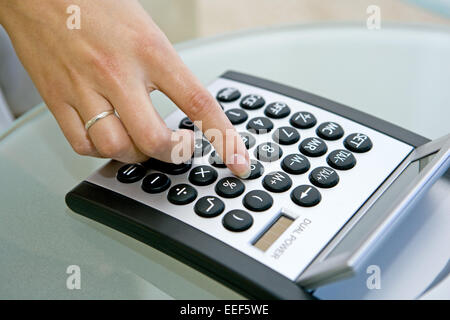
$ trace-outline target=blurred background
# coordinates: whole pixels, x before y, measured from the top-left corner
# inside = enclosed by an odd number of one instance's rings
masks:
[[[311,24],[351,22],[365,27],[368,15],[367,10],[368,6],[373,5],[380,6],[382,23],[404,23],[418,25],[431,25],[450,26],[450,0],[238,0],[140,0],[143,6],[149,13],[174,44],[185,41],[200,38],[258,28],[294,24]],[[41,98],[17,59],[4,31],[0,25],[0,131],[10,126],[12,121],[35,105],[41,102]]]
[[[170,40],[174,43],[191,39],[238,31],[244,29],[302,23],[353,22],[365,25],[367,17],[366,10],[369,5],[378,5],[381,10],[381,17],[383,22],[396,22],[416,24],[437,24],[450,26],[450,0],[318,0],[139,0],[142,4],[167,35]]]

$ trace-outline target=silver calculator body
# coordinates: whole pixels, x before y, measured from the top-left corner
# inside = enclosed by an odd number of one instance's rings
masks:
[[[142,178],[130,183],[123,183],[116,177],[125,164],[112,161],[93,174],[67,194],[66,202],[72,210],[140,240],[198,269],[250,298],[306,299],[311,297],[309,290],[352,274],[376,246],[382,236],[391,230],[402,215],[438,177],[447,172],[449,164],[449,137],[432,141],[382,120],[348,107],[297,89],[230,70],[210,84],[207,89],[220,100],[225,112],[245,113],[246,119],[234,125],[239,132],[250,133],[254,140],[249,147],[250,157],[262,165],[261,175],[255,179],[243,180],[244,191],[237,196],[227,197],[217,194],[217,183],[233,189],[231,172],[226,168],[211,166],[211,151],[193,158],[187,171],[164,173],[171,185],[160,192],[150,193],[143,190],[143,176],[165,171],[159,166],[146,165]],[[176,204],[168,200],[169,192],[182,193],[184,189],[175,187],[189,184],[189,172],[200,166],[217,171],[217,178],[208,185],[192,185],[196,193],[195,197],[190,203]],[[231,230],[226,223],[226,214],[244,210],[252,223],[242,230]],[[196,207],[198,199],[206,199],[212,209],[217,198],[225,205],[218,215],[207,217],[198,213]],[[258,201],[263,199],[250,192],[260,190],[272,198],[269,208],[255,211],[246,203],[251,195]],[[257,147],[269,143],[276,143],[281,150],[279,157],[270,160],[259,157]],[[309,165],[305,172],[289,172],[281,163],[288,155],[293,165],[297,156],[306,159]],[[176,110],[165,119],[169,128],[184,127],[188,121],[182,111]],[[275,131],[288,137],[293,133],[278,129],[292,126],[299,135],[297,142],[282,144],[275,137]],[[302,142],[312,142],[312,149],[316,138],[326,145],[326,151],[322,155],[308,153]],[[258,134],[251,130],[262,117],[267,119],[274,125],[270,132]],[[314,124],[303,127],[293,125],[295,119],[307,115],[316,118]],[[287,190],[272,190],[270,184],[276,185],[284,176],[292,181]],[[251,102],[262,97],[263,104],[255,108],[244,107],[243,101],[250,98]],[[349,154],[354,161],[349,167],[339,166]],[[332,186],[324,184],[331,174],[338,180]],[[287,114],[278,118],[281,107],[288,106]],[[336,125],[344,132],[338,136],[328,136],[336,131]],[[308,204],[308,197],[313,197],[313,191],[319,200]],[[367,137],[370,144],[368,150],[357,149],[367,144]],[[225,93],[225,97],[235,94],[231,99],[219,99]],[[244,217],[234,216],[236,224]]]

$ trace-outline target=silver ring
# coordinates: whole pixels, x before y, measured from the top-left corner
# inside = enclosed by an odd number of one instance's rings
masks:
[[[109,110],[111,111],[106,111],[99,114],[93,117],[93,118],[86,122],[85,127],[86,131],[87,130],[98,121],[112,114],[115,114],[117,117],[118,115],[116,111],[117,110]]]

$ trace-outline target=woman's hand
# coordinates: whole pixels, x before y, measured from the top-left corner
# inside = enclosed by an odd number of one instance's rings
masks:
[[[110,158],[125,162],[139,162],[152,157],[168,162],[174,162],[173,152],[179,141],[167,127],[151,103],[149,93],[153,90],[161,90],[193,121],[201,121],[202,131],[216,129],[213,145],[233,172],[240,177],[249,174],[249,157],[243,142],[215,100],[184,64],[165,36],[143,9],[137,0],[47,0],[43,1],[25,0],[0,0],[0,21],[9,34],[18,55],[34,82],[44,100],[58,122],[65,136],[77,154]],[[80,7],[81,29],[70,30],[65,23],[69,16],[66,12],[68,5],[76,5]],[[189,130],[180,130],[176,133],[191,150],[175,161],[190,159],[192,153],[193,133]],[[120,119],[113,115],[105,117],[86,130],[84,124],[100,113],[114,109],[120,114]]]

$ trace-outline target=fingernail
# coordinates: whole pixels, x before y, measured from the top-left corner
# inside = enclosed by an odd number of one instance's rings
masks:
[[[243,179],[245,179],[249,177],[251,173],[250,163],[249,162],[245,157],[240,154],[236,154],[234,155],[235,161],[233,165],[233,168],[237,176]]]
[[[247,179],[251,174],[251,170],[247,171],[245,174],[238,176],[243,179]]]

